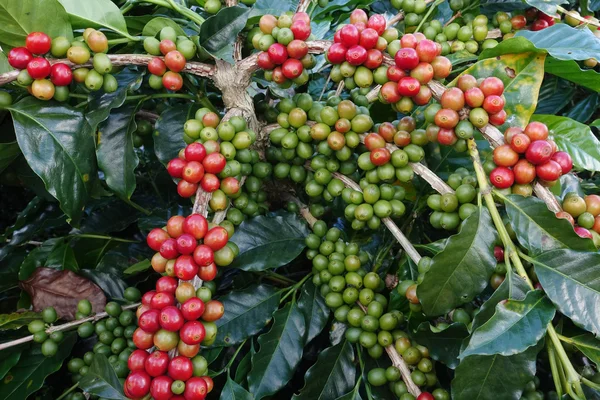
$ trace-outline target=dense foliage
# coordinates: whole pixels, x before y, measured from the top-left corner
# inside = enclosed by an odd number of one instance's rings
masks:
[[[7,399],[260,399],[264,398],[445,400],[450,399],[600,399],[600,272],[600,184],[595,172],[600,171],[600,1],[368,0],[271,1],[201,0],[0,0],[0,205],[0,299],[0,397]]]

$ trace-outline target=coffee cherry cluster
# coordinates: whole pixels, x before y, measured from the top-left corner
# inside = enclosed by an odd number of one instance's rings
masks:
[[[284,87],[289,87],[293,82],[300,86],[308,82],[309,76],[306,70],[312,68],[316,63],[315,58],[308,53],[308,46],[306,42],[311,33],[310,17],[303,12],[283,14],[278,18],[269,14],[263,15],[259,22],[259,32],[254,32],[252,39],[253,47],[260,50],[257,61],[258,66],[265,71],[265,80],[273,81]]]
[[[505,255],[503,247],[498,245],[494,247],[494,256],[497,263],[493,273],[490,278],[489,283],[492,289],[496,290],[500,286],[504,280],[507,272],[507,268],[505,262]]]
[[[156,400],[179,398],[190,400],[203,400],[213,387],[212,379],[207,376],[207,360],[199,355],[200,345],[209,345],[215,340],[217,329],[214,322],[223,317],[224,309],[223,304],[216,300],[204,301],[198,297],[194,286],[188,282],[178,283],[177,279],[169,276],[163,276],[156,281],[156,290],[145,293],[142,298],[142,304],[137,311],[139,328],[133,333],[133,340],[137,348],[128,358],[128,367],[130,371],[124,385],[124,392],[128,398],[141,398],[149,394]],[[155,350],[151,354],[146,351],[154,346]],[[176,350],[177,354],[169,355],[171,350]]]
[[[58,350],[58,344],[64,339],[64,334],[60,331],[53,332],[50,334],[47,333],[48,328],[50,328],[52,324],[58,320],[58,316],[56,310],[52,307],[47,307],[42,312],[42,319],[38,319],[31,321],[28,325],[28,330],[33,336],[33,342],[41,344],[41,352],[44,356],[49,357],[54,356]]]
[[[196,276],[205,281],[212,281],[217,275],[217,266],[225,266],[231,263],[236,254],[236,246],[232,243],[228,243],[230,232],[223,226],[210,226],[204,216],[197,214],[193,214],[186,217],[180,216],[173,216],[168,220],[166,229],[155,228],[148,233],[147,242],[150,247],[157,252],[152,258],[151,263],[154,270],[160,273],[165,273],[171,277],[177,277],[183,280],[192,280]]]
[[[513,193],[525,195],[530,195],[532,191],[531,187],[532,183],[536,178],[546,184],[551,185],[563,175],[571,171],[573,165],[572,160],[568,153],[557,150],[556,144],[548,138],[549,133],[548,128],[545,124],[538,122],[531,122],[523,130],[519,127],[512,127],[507,129],[504,135],[506,144],[495,148],[493,154],[493,161],[497,166],[490,174],[490,180],[494,186],[500,189],[506,189],[516,184],[521,186],[513,187]]]
[[[114,92],[117,88],[117,81],[110,73],[112,69],[112,63],[105,53],[108,49],[108,41],[105,35],[100,31],[89,28],[84,31],[84,42],[76,41],[70,42],[64,37],[58,37],[51,40],[49,36],[42,32],[33,32],[26,36],[25,47],[16,47],[10,50],[8,57],[9,64],[14,68],[21,70],[16,81],[21,85],[26,86],[32,95],[41,100],[49,100],[53,98],[59,101],[66,101],[69,97],[69,85],[74,81],[78,83],[84,83],[87,88],[92,91],[103,89],[107,92]],[[91,57],[90,51],[94,52],[93,59],[93,69],[83,68],[78,68],[73,71],[69,65],[59,62],[51,64],[44,56],[49,53],[55,58],[66,57],[75,64],[83,64],[89,61]]]
[[[373,359],[382,357],[386,346],[394,345],[412,370],[411,379],[419,386],[434,387],[437,382],[433,362],[429,357],[428,349],[411,341],[406,333],[400,329],[404,319],[403,313],[397,310],[385,311],[388,307],[388,300],[385,294],[385,284],[377,273],[367,271],[366,265],[369,259],[367,254],[361,251],[357,243],[347,243],[341,238],[342,232],[337,227],[327,228],[325,221],[319,220],[312,227],[313,232],[306,237],[306,244],[308,248],[307,256],[312,262],[314,276],[313,281],[325,298],[326,305],[334,311],[334,319],[348,325],[345,334],[346,339],[352,343],[359,343]],[[369,371],[367,379],[372,386],[379,386],[389,383],[391,391],[401,399],[407,399],[408,390],[401,378],[400,370],[392,366],[386,369],[377,368]]]
[[[466,14],[461,18],[456,20],[444,27],[437,19],[423,25],[423,34],[429,39],[434,40],[442,45],[442,55],[464,51],[474,54],[478,53],[479,51],[495,47],[499,42],[492,38],[488,38],[488,34],[490,30],[488,18],[484,15],[473,16],[472,14]],[[509,28],[508,32],[512,32],[512,27],[508,21]]]
[[[405,27],[406,25],[405,32],[408,33],[413,33],[421,22],[425,15],[427,8],[427,2],[424,0],[392,0],[391,5],[395,8],[404,12],[405,14],[404,19]]]
[[[444,79],[450,74],[452,66],[450,61],[445,57],[441,55],[441,46],[437,43],[428,39],[421,33],[405,34],[400,41],[400,49],[392,51],[396,65],[387,69],[387,76],[390,81],[382,86],[381,97],[385,102],[395,104],[395,109],[405,114],[410,113],[415,105],[425,105],[430,101],[432,94],[427,85],[432,79]]]
[[[448,183],[455,191],[455,193],[437,194],[430,195],[427,199],[427,205],[433,211],[429,220],[431,225],[436,229],[442,229],[452,231],[457,230],[461,222],[477,211],[477,207],[474,203],[477,196],[477,182],[476,177],[464,168],[460,168],[455,173],[450,175],[448,179]]]
[[[582,197],[575,193],[570,192],[566,195],[562,204],[563,211],[556,214],[557,217],[567,219],[574,227],[576,233],[581,237],[593,239],[595,243],[600,243],[600,210],[600,196],[593,194]]]
[[[524,16],[527,22],[530,22],[530,30],[535,31],[542,30],[555,24],[556,20],[554,16],[548,15],[540,11],[535,8],[530,8],[525,11]],[[557,17],[559,21],[561,17]],[[522,17],[520,20],[522,21]]]
[[[144,141],[147,141],[150,137],[153,131],[154,127],[152,123],[147,120],[141,119],[136,119],[136,130],[133,136],[133,141],[134,147],[138,148],[144,145]]]
[[[121,305],[115,302],[110,302],[105,305],[105,310],[109,318],[95,322],[86,322],[80,325],[77,330],[78,334],[81,338],[89,338],[95,334],[98,340],[91,351],[84,354],[82,358],[72,358],[68,364],[68,370],[72,375],[72,382],[77,382],[88,373],[89,367],[98,353],[106,357],[120,379],[124,379],[128,373],[127,361],[130,355],[136,347],[133,341],[133,335],[136,328],[136,317],[134,312],[130,310],[124,310]],[[92,307],[88,299],[80,300],[77,306],[77,318],[84,318],[90,315],[92,311]],[[132,287],[125,290],[124,297],[130,301],[139,301],[141,294],[138,289]]]
[[[160,30],[159,36],[160,40],[155,37],[146,37],[143,44],[145,51],[154,56],[164,56],[163,58],[157,57],[152,59],[148,64],[148,69],[151,74],[149,78],[149,83],[150,87],[156,90],[164,88],[173,91],[179,91],[183,86],[183,79],[180,73],[185,67],[186,61],[191,59],[195,56],[197,48],[194,42],[185,37],[178,37],[176,31],[171,27],[165,27]]]

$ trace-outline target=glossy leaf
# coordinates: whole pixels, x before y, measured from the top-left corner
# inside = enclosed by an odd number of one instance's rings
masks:
[[[330,316],[330,310],[325,303],[325,301],[318,287],[313,284],[312,281],[308,281],[302,286],[301,293],[298,303],[298,307],[304,316],[306,328],[306,343],[310,342],[313,339],[323,330]]]
[[[595,334],[596,336],[600,335],[600,321],[595,317],[600,311],[600,282],[597,278],[597,268],[600,263],[600,253],[583,252],[567,249],[560,249],[541,254],[532,261],[539,280],[546,293],[561,313],[572,319],[576,324]]]
[[[130,199],[136,187],[136,178],[134,172],[139,162],[138,157],[134,149],[133,139],[136,128],[135,117],[135,112],[137,108],[135,104],[130,104],[123,107],[113,110],[106,121],[99,126],[96,152],[99,169],[103,171],[105,175],[106,182],[111,189],[118,195],[126,199]]]
[[[328,348],[320,353],[316,362],[306,373],[304,379],[306,384],[301,390],[299,394],[293,396],[293,400],[323,400],[334,399],[348,393],[355,386],[356,372],[356,368],[354,364],[354,351],[351,343],[346,340],[342,340],[341,342],[334,346]]]
[[[76,309],[78,301],[85,298],[91,302],[94,313],[99,312],[104,309],[106,302],[106,297],[100,288],[93,283],[86,279],[81,277],[70,271],[66,270],[61,271],[49,268],[38,268],[28,279],[19,283],[20,287],[29,293],[32,299],[33,306],[33,310],[37,312],[42,311],[45,307],[53,306],[56,310],[59,317],[69,320],[74,319]]]
[[[121,271],[114,267],[109,266],[95,269],[81,269],[80,274],[101,288],[104,293],[109,297],[115,299],[124,299],[123,295],[125,290],[129,285],[121,278]]]
[[[1,52],[0,53],[0,73],[5,73],[13,70],[8,61],[8,58],[6,54]]]
[[[192,104],[186,106],[174,107],[169,108],[162,112],[155,124],[155,130],[153,135],[154,141],[154,150],[157,157],[165,166],[170,160],[177,157],[180,150],[186,146],[182,134],[183,125],[189,119],[193,117],[195,110]]]
[[[554,318],[555,308],[547,297],[539,290],[529,291],[524,300],[510,300],[496,304],[496,312],[489,320],[474,331],[467,347],[460,355],[461,359],[473,355],[492,355],[497,354],[508,356],[520,353],[533,346],[545,335],[548,323]]]
[[[151,263],[149,259],[145,259],[132,265],[128,268],[123,271],[125,275],[134,275],[147,270],[151,267]]]
[[[469,336],[469,331],[464,323],[453,323],[442,331],[436,332],[429,322],[425,322],[420,324],[415,334],[415,338],[419,344],[428,348],[433,359],[441,362],[452,369],[456,368],[460,362],[458,358],[463,340]]]
[[[539,10],[549,15],[555,15],[557,12],[557,6],[569,2],[566,0],[524,0],[527,4],[538,9]]]
[[[69,270],[75,272],[79,271],[79,267],[77,262],[72,248],[67,242],[58,246],[55,246],[49,254],[44,266],[48,268],[52,268],[60,270]]]
[[[445,248],[433,258],[432,266],[416,290],[424,312],[428,315],[439,315],[447,312],[459,305],[469,302],[486,287],[497,262],[493,255],[493,248],[497,235],[489,213],[485,207],[481,208],[464,221],[459,233],[450,237]]]
[[[124,36],[128,36],[127,28],[125,20],[122,14],[116,4],[109,0],[79,1],[81,0],[57,0],[62,4],[69,15],[72,24],[74,28],[79,28],[84,29],[89,27],[98,28],[107,28]]]
[[[223,7],[217,14],[210,17],[201,25],[200,32],[200,44],[205,50],[216,58],[224,60],[232,64],[234,63],[233,54],[233,44],[235,43],[237,36],[246,25],[247,20],[251,14],[251,9],[240,6],[234,6],[232,7]]]
[[[571,100],[575,94],[575,85],[570,84],[567,80],[553,76],[547,76],[544,80],[540,92],[537,107],[535,113],[540,114],[558,114]]]
[[[0,173],[2,173],[21,153],[18,143],[16,141],[14,142],[4,143],[0,143]]]
[[[581,69],[577,62],[572,60],[566,61],[558,60],[552,57],[547,57],[545,64],[545,72],[568,80],[596,92],[600,91],[600,74],[593,69]]]
[[[470,67],[461,74],[470,74],[478,78],[494,76],[502,80],[505,86],[504,95],[506,101],[504,109],[507,113],[506,123],[498,128],[502,131],[509,126],[526,126],[537,105],[538,95],[544,75],[543,69],[545,54],[527,53],[512,53],[493,58],[483,59]]]
[[[163,17],[156,17],[149,21],[144,27],[142,33],[143,36],[150,36],[154,37],[165,27],[170,27],[174,29],[178,36],[184,36],[185,34],[184,30],[175,22],[170,19]]]
[[[44,266],[51,252],[56,248],[62,245],[63,241],[63,238],[53,238],[43,242],[41,246],[37,247],[30,252],[20,266],[18,276],[19,280],[25,280],[29,278],[37,268]]]
[[[567,220],[557,218],[554,213],[550,211],[542,200],[534,197],[525,197],[517,195],[504,196],[505,205],[512,227],[516,234],[520,244],[525,247],[533,257],[549,250],[561,248],[569,248],[586,251],[595,251],[593,241],[580,238]]]
[[[95,129],[99,124],[107,119],[114,108],[121,107],[124,103],[129,89],[137,87],[141,84],[143,76],[141,72],[127,68],[113,76],[117,79],[118,86],[116,91],[111,93],[107,93],[103,91],[93,92],[89,94],[87,111],[85,115],[90,125]]]
[[[335,400],[362,400],[362,398],[360,394],[360,385],[356,385],[353,390],[345,395],[339,397]]]
[[[277,216],[260,216],[244,221],[236,230],[231,240],[239,247],[240,252],[230,267],[237,268],[247,271],[260,271],[284,266],[295,259],[305,249],[305,238],[309,233],[306,225],[297,215],[287,212]]]
[[[252,358],[252,368],[248,375],[249,389],[257,400],[276,393],[289,382],[302,358],[306,326],[303,315],[295,302],[291,302],[273,314],[274,321],[270,331],[258,337],[259,350]]]
[[[77,225],[82,215],[82,210],[89,196],[90,180],[96,176],[93,138],[83,114],[79,110],[63,105],[48,104],[31,97],[27,97],[8,108],[13,116],[13,122],[18,143],[28,163],[35,173],[43,180],[47,190],[60,202],[61,208],[70,219],[72,224]]]
[[[548,127],[559,149],[568,152],[572,157],[574,166],[579,169],[585,169],[591,171],[600,171],[600,140],[596,138],[587,125],[580,123],[569,118],[551,115],[536,115],[531,119],[545,123]]]
[[[587,96],[582,99],[572,108],[563,116],[565,116],[579,122],[584,123],[589,120],[600,106],[600,96],[596,93]]]
[[[569,338],[569,343],[570,343],[576,346],[578,350],[582,352],[589,359],[597,365],[595,366],[600,366],[600,340],[596,339],[593,334],[581,334],[583,335],[574,336]]]
[[[123,386],[120,382],[113,367],[111,365],[105,355],[101,354],[96,354],[85,376],[79,381],[79,387],[84,391],[93,395],[107,399],[120,400],[125,400],[127,399],[123,393]]]
[[[74,333],[67,333],[63,341],[59,344],[57,353],[51,357],[44,356],[41,352],[41,346],[33,346],[28,350],[22,353],[18,362],[6,375],[0,382],[0,398],[7,400],[21,400],[25,399],[42,387],[47,376],[59,370],[65,359],[71,355],[71,351],[76,341],[77,335]]]
[[[215,346],[230,346],[239,343],[245,339],[256,334],[262,330],[269,322],[273,313],[278,307],[281,294],[273,286],[262,285],[253,285],[241,291],[233,291],[220,298],[227,312],[216,322],[218,329]]]
[[[520,30],[515,33],[515,37],[523,37],[530,41],[537,49],[545,50],[553,57],[560,60],[583,60],[596,57],[600,52],[600,42],[589,29],[576,29],[564,23],[559,23],[539,31],[524,30]]]
[[[499,400],[519,400],[526,384],[533,379],[536,369],[536,360],[540,345],[529,349],[522,353],[510,356],[493,355],[489,356],[471,356],[464,359],[457,368],[451,385],[453,400]]]
[[[228,376],[225,384],[221,392],[220,399],[225,400],[253,400],[254,398],[251,393],[250,393],[240,385],[233,380]]]
[[[16,312],[9,314],[0,314],[0,331],[10,330],[17,329],[28,324],[32,321],[36,319],[40,319],[41,315],[39,313],[28,311],[23,312]]]
[[[67,14],[61,4],[56,0],[22,0],[18,1],[10,0],[0,0],[0,43],[9,47],[13,47],[24,46],[27,34],[37,31],[43,31],[52,38],[59,36],[64,36],[71,40],[73,39],[72,28]]]
[[[17,348],[13,347],[4,351],[3,357],[0,361],[0,380],[4,379],[9,370],[17,364],[21,357],[22,351],[17,349],[18,345]]]

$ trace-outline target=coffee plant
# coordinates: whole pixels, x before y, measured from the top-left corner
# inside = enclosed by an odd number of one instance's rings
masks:
[[[600,29],[598,1],[377,0],[84,0],[0,0],[0,243],[0,397],[4,399],[136,399],[509,400],[600,399],[600,179]]]

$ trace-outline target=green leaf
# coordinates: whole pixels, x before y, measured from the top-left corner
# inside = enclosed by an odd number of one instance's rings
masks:
[[[305,248],[305,239],[309,232],[305,223],[295,214],[287,212],[277,216],[260,216],[244,221],[236,230],[231,240],[239,247],[239,254],[230,267],[237,268],[247,271],[261,271],[283,266],[294,260]]]
[[[86,29],[87,27],[98,28],[102,27],[110,29],[123,36],[129,36],[125,20],[116,4],[109,0],[79,1],[81,0],[59,0],[69,15],[72,24],[74,28]]]
[[[472,61],[477,60],[477,55],[476,55],[465,50],[464,50],[453,53],[449,54],[448,53],[447,57],[451,62],[453,66],[464,63],[467,63]]]
[[[600,96],[596,93],[589,95],[578,101],[576,105],[567,112],[564,116],[568,117],[574,120],[579,122],[584,123],[590,119],[593,115],[600,107]]]
[[[330,316],[330,310],[327,306],[324,299],[318,287],[313,284],[311,280],[302,285],[301,294],[298,302],[298,306],[305,319],[307,337],[306,338],[306,343],[310,342],[313,339],[323,330]]]
[[[2,52],[0,52],[0,74],[1,74],[12,71],[13,69],[10,65],[8,61],[8,58],[6,54]]]
[[[496,310],[496,306],[502,301],[508,299],[523,300],[530,289],[526,282],[519,276],[514,273],[510,275],[507,275],[505,279],[497,289],[493,293],[487,301],[485,301],[473,319],[471,330],[474,331],[489,320],[494,314]]]
[[[544,81],[540,90],[538,102],[535,113],[540,114],[558,114],[573,98],[576,91],[576,86],[564,79],[553,76],[547,76]]]
[[[174,29],[178,36],[184,36],[186,35],[183,29],[175,22],[168,18],[162,17],[156,17],[149,21],[144,27],[142,33],[143,36],[150,36],[154,37],[165,27],[170,27]]]
[[[557,6],[569,2],[566,0],[523,0],[532,7],[536,8],[541,11],[549,15],[555,15],[557,12]]]
[[[247,21],[251,14],[251,9],[246,7],[237,6],[231,7],[223,7],[217,14],[210,17],[201,25],[200,32],[200,45],[209,53],[216,58],[226,61],[232,64],[234,63],[233,54],[233,46],[238,35],[246,25]]]
[[[593,333],[597,336],[600,335],[600,320],[594,317],[600,312],[600,282],[597,271],[600,260],[600,253],[581,252],[568,249],[561,249],[544,253],[532,260],[538,278],[547,295],[557,307],[560,312],[573,320],[576,324]]]
[[[110,93],[106,93],[102,91],[89,93],[87,111],[85,116],[91,126],[95,130],[98,125],[109,117],[112,109],[120,107],[124,104],[128,91],[132,88],[138,87],[143,81],[143,73],[127,68],[122,71],[114,75],[117,80],[118,86],[117,91]]]
[[[567,220],[557,218],[554,213],[550,211],[542,200],[534,197],[525,197],[517,195],[502,196],[512,227],[516,234],[520,244],[526,248],[533,257],[549,250],[561,248],[569,248],[586,251],[594,251],[595,248],[592,241],[588,239],[583,239],[576,234]]]
[[[0,0],[0,44],[10,47],[24,46],[26,37],[30,32],[40,31],[44,32],[52,38],[59,36],[64,36],[71,40],[73,39],[72,30],[67,13],[57,0],[22,0],[18,1],[10,0]]]
[[[559,149],[568,152],[572,157],[574,166],[579,169],[583,169],[591,171],[600,171],[600,141],[595,137],[590,128],[586,125],[573,120],[569,118],[551,115],[535,115],[532,120],[543,122],[547,125]]]
[[[489,213],[485,207],[480,207],[478,212],[473,214],[464,221],[458,234],[451,236],[444,250],[434,256],[431,268],[427,273],[422,283],[418,285],[417,292],[424,311],[427,315],[439,315],[447,312],[459,305],[469,302],[477,295],[487,287],[489,279],[496,265],[496,261],[493,255],[493,249],[497,236]]]
[[[273,314],[274,321],[270,331],[258,337],[259,351],[252,357],[252,368],[248,376],[249,388],[257,400],[272,395],[285,386],[291,379],[302,358],[306,327],[303,315],[295,302],[291,302]]]
[[[588,334],[583,334],[568,338],[568,343],[575,345],[579,351],[580,351],[588,358],[598,366],[600,366],[600,340],[596,339],[594,335]]]
[[[98,161],[98,168],[104,172],[107,185],[119,196],[123,198],[130,199],[136,187],[135,169],[140,161],[134,149],[133,139],[136,128],[135,118],[135,114],[137,107],[135,104],[129,104],[112,111],[107,120],[99,126],[96,153]]]
[[[16,312],[9,314],[0,314],[0,331],[11,330],[18,329],[28,324],[33,320],[40,319],[41,315],[38,313],[30,311],[24,312]]]
[[[70,270],[74,272],[79,272],[79,267],[73,250],[69,243],[65,243],[58,246],[55,246],[49,254],[44,265],[45,267],[57,269],[62,270]]]
[[[299,1],[300,0],[279,0],[276,4],[270,0],[257,0],[254,4],[252,8],[251,17],[250,22],[254,23],[258,23],[259,17],[266,14],[279,15],[287,11],[296,11]],[[314,17],[312,20],[314,21]]]
[[[93,137],[85,119],[80,111],[65,105],[59,105],[49,104],[29,96],[7,108],[12,114],[15,131],[19,145],[29,165],[36,174],[43,180],[48,192],[60,202],[61,208],[71,220],[71,224],[77,225],[82,215],[84,206],[89,196],[89,183],[96,176]]]
[[[183,139],[182,131],[184,123],[194,115],[195,110],[194,105],[190,104],[185,106],[171,107],[162,112],[155,125],[155,129],[153,137],[154,141],[154,150],[157,157],[165,166],[170,160],[177,157],[180,150],[186,146],[186,144]]]
[[[27,280],[36,269],[45,265],[46,261],[53,250],[63,244],[63,238],[53,238],[43,242],[42,245],[32,250],[23,261],[19,268],[18,275],[19,280]]]
[[[539,289],[528,292],[524,300],[509,300],[498,304],[494,315],[489,320],[474,331],[467,347],[460,355],[461,359],[473,355],[492,355],[497,354],[508,356],[520,353],[533,346],[545,335],[548,323],[553,319],[556,310],[548,298]]]
[[[577,62],[572,60],[566,61],[558,60],[548,56],[545,63],[545,72],[568,80],[596,92],[600,91],[600,74],[593,69],[581,69]]]
[[[505,87],[504,96],[506,100],[505,110],[507,114],[506,123],[498,128],[502,131],[510,126],[525,126],[534,112],[537,104],[538,96],[544,75],[543,69],[545,54],[527,53],[513,53],[492,58],[483,59],[470,67],[461,74],[470,74],[478,78],[493,76],[497,77],[503,81]],[[456,83],[455,79],[452,84]]]
[[[588,28],[574,28],[564,24],[556,24],[540,31],[522,30],[516,32],[514,37],[523,37],[530,41],[535,48],[546,51],[555,58],[561,60],[585,60],[589,58],[594,58],[600,56],[600,42]]]
[[[533,379],[536,369],[536,360],[540,345],[529,349],[522,353],[510,356],[495,355],[491,356],[471,356],[464,359],[457,368],[452,383],[452,398],[456,400],[519,400],[526,384]]]
[[[123,271],[124,274],[129,275],[134,275],[147,270],[151,267],[151,263],[149,259],[145,259],[141,261],[132,265],[128,268]]]
[[[223,387],[220,397],[220,399],[225,400],[253,400],[254,398],[251,393],[250,393],[240,385],[233,380],[228,376],[225,384]]]
[[[78,336],[74,333],[67,333],[64,339],[59,345],[57,353],[51,357],[44,356],[41,352],[41,346],[33,346],[28,350],[23,352],[17,364],[11,369],[0,383],[0,398],[7,400],[23,400],[42,387],[47,376],[59,370],[64,360],[69,356]]]
[[[79,381],[79,387],[86,392],[103,398],[117,400],[125,400],[127,399],[123,393],[123,386],[120,382],[113,367],[109,363],[105,355],[101,354],[96,354],[85,376]]]
[[[458,358],[463,340],[469,336],[469,331],[464,323],[453,323],[445,329],[439,332],[435,332],[429,322],[422,322],[419,326],[415,336],[419,343],[429,349],[432,358],[443,363],[450,368],[453,369],[457,367],[459,363],[459,358]]]
[[[304,377],[305,385],[301,390],[299,394],[293,396],[293,400],[325,400],[334,399],[348,393],[355,386],[356,372],[356,368],[354,364],[354,351],[351,343],[345,339],[336,345],[328,348],[320,353],[315,364],[309,368]]]
[[[360,394],[360,385],[357,384],[352,391],[344,395],[337,398],[336,400],[362,400],[362,398]]]
[[[271,286],[260,284],[262,285],[253,285],[241,291],[233,291],[220,298],[220,300],[228,311],[216,323],[218,327],[217,336],[215,340],[215,346],[230,346],[241,342],[245,339],[256,334],[262,330],[269,322],[273,313],[278,307],[281,294],[277,289]]]
[[[20,359],[22,352],[21,350],[17,350],[13,347],[4,351],[3,354],[2,360],[0,360],[0,381],[4,378],[10,369],[16,365]]]
[[[2,173],[21,153],[18,143],[16,142],[4,143],[0,143],[0,173]]]

